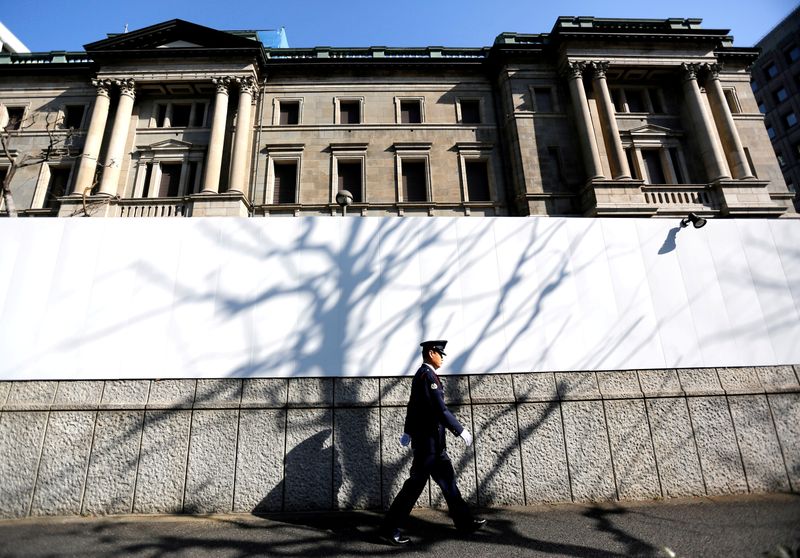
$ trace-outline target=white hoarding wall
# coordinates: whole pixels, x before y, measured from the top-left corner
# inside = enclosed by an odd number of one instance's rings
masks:
[[[770,365],[800,362],[800,220],[711,220],[704,229],[678,228],[677,220],[521,218],[317,218],[273,219],[5,219],[0,222],[0,379],[35,379],[339,376],[396,376],[414,372],[421,339],[449,339],[444,374]]]

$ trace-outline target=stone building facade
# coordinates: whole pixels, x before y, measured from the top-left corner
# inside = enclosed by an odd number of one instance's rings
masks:
[[[349,215],[452,215],[677,216],[691,211],[710,216],[784,216],[794,214],[788,190],[772,150],[751,89],[749,69],[759,51],[734,47],[727,31],[702,29],[697,19],[629,20],[561,17],[548,34],[501,34],[490,48],[264,48],[253,32],[223,32],[176,20],[87,44],[83,53],[0,54],[0,125],[11,130],[9,157],[37,154],[41,162],[17,169],[10,186],[17,206],[27,215],[188,216],[334,215],[340,212],[334,194],[344,188],[354,193]],[[0,158],[1,173],[10,172],[7,156]]]

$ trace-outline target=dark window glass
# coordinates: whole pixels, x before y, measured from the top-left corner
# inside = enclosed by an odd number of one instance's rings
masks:
[[[274,183],[273,204],[292,204],[296,203],[297,179],[297,164],[293,162],[275,163],[274,168]]]
[[[661,97],[657,89],[649,89],[648,91],[651,104],[654,113],[665,113],[663,106],[661,102]]]
[[[153,167],[153,163],[146,163],[144,184],[142,196],[143,198],[147,198],[149,195],[149,190]]]
[[[24,107],[7,107],[8,119],[6,129],[11,130],[17,130],[21,128],[24,114]]]
[[[178,163],[160,163],[161,173],[161,179],[159,184],[158,197],[174,197],[178,195],[181,174],[182,164]]]
[[[765,105],[762,101],[758,106],[759,110],[762,114],[766,114],[767,110]]]
[[[765,68],[765,75],[766,73],[768,79],[774,78],[778,73],[778,69],[774,63],[772,64],[771,64]]]
[[[788,50],[786,54],[788,63],[796,62],[800,57],[800,47],[794,46]]]
[[[767,129],[768,135],[770,139],[774,139],[776,137],[776,133],[774,128],[772,126],[768,126]]]
[[[404,160],[401,165],[402,167],[402,178],[403,200],[407,202],[422,202],[427,201],[426,172],[426,166],[424,161],[408,161]]]
[[[775,92],[775,98],[778,103],[785,101],[788,97],[789,96],[787,90],[783,87],[782,87]]]
[[[197,179],[198,163],[197,161],[189,161],[188,166],[189,174],[187,182],[187,189],[189,194],[195,193],[195,188]]]
[[[551,92],[550,88],[534,88],[535,104],[535,111],[540,112],[549,113],[553,112],[553,105]]]
[[[167,106],[162,104],[158,104],[156,108],[156,127],[164,127],[165,123]]]
[[[669,155],[675,174],[677,184],[682,184],[686,183],[686,181],[682,174],[677,148],[672,147],[668,151]]]
[[[63,128],[72,129],[80,129],[82,124],[85,110],[85,105],[67,105],[64,109],[64,118],[62,124]]]
[[[633,179],[639,179],[641,178],[638,173],[637,169],[634,163],[632,155],[632,151],[629,147],[624,149],[630,172]]]
[[[280,118],[279,125],[299,125],[299,102],[280,101]]]
[[[642,155],[648,174],[650,184],[665,184],[666,180],[662,165],[659,150],[655,149],[646,149],[642,151]]]
[[[191,104],[174,104],[172,107],[172,115],[170,121],[171,127],[188,127],[190,120],[191,108]]]
[[[634,89],[630,89],[625,91],[626,96],[628,105],[629,112],[646,112],[646,108],[644,103],[643,94],[643,90]]]
[[[205,121],[206,103],[195,103],[195,110],[192,125],[194,127],[203,127]]]
[[[354,203],[362,203],[362,166],[360,161],[351,162],[337,161],[338,187],[339,190],[348,190],[353,196]]]
[[[461,118],[461,122],[465,124],[478,124],[481,122],[480,113],[480,104],[479,100],[460,100]]]
[[[53,208],[58,198],[67,194],[67,189],[70,173],[70,167],[50,167],[50,176],[43,206],[45,208]]]
[[[465,165],[466,169],[467,185],[469,200],[474,202],[483,201],[491,201],[488,173],[488,164],[484,161],[467,161]]]
[[[552,188],[558,186],[564,186],[566,182],[563,170],[563,165],[560,147],[556,146],[547,146],[547,155],[545,159],[546,164],[542,169],[543,179],[545,182],[544,186]]]
[[[360,124],[360,101],[340,101],[340,124]]]
[[[757,81],[753,80],[750,81],[752,91],[754,92],[758,91],[759,87],[759,85]]]
[[[420,102],[416,100],[402,100],[400,103],[400,109],[401,123],[421,123],[421,111]]]
[[[797,117],[795,113],[791,112],[784,116],[784,118],[786,123],[788,127],[792,127],[797,124]]]

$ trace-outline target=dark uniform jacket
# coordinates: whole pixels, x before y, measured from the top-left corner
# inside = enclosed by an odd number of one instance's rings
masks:
[[[445,439],[446,429],[451,431],[456,436],[460,435],[464,428],[447,407],[444,401],[444,396],[441,381],[431,366],[423,364],[418,370],[413,378],[410,397],[408,403],[404,431],[411,436],[414,450],[427,450],[433,452],[440,452],[446,449]]]

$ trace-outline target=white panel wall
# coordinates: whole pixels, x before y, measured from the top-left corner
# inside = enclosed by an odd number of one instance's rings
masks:
[[[429,337],[450,339],[444,373],[468,373],[770,365],[800,362],[800,220],[711,220],[706,227],[679,229],[675,220],[519,218],[320,218],[284,219],[51,219],[3,219],[0,229],[0,379],[247,377],[401,375],[412,372],[418,359],[418,342]]]

